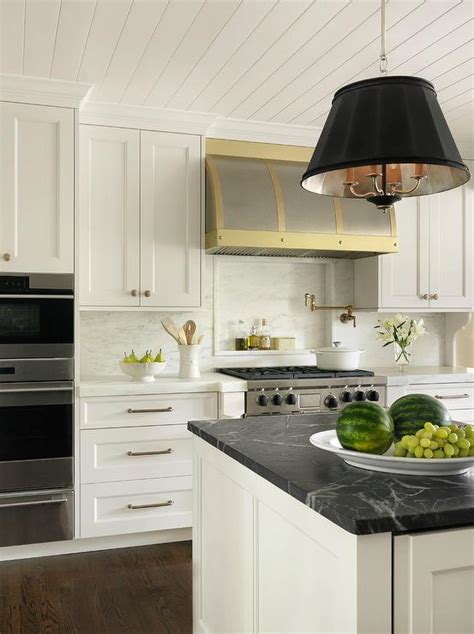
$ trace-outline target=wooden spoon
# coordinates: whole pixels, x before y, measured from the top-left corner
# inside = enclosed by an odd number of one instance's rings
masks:
[[[183,327],[182,327],[178,329],[178,333],[179,341],[180,345],[187,345],[187,342],[185,332]]]
[[[166,319],[161,320],[161,323],[166,332],[179,344],[181,343],[178,330],[176,326],[172,320],[168,318],[164,318]]]
[[[193,320],[190,320],[186,321],[183,327],[184,331],[186,337],[187,345],[191,345],[193,340],[193,337],[196,331],[196,324]]]

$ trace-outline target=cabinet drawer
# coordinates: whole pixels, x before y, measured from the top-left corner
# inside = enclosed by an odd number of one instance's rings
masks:
[[[192,451],[191,434],[184,425],[163,425],[165,426],[134,428],[87,430],[81,431],[81,484],[151,478],[187,476],[192,474]]]
[[[469,409],[457,410],[453,411],[452,417],[454,421],[458,422],[471,424],[474,425],[474,407]]]
[[[81,537],[92,537],[190,527],[192,523],[192,481],[190,476],[174,478],[166,478],[95,484],[86,484],[81,486]]]
[[[421,394],[427,394],[436,398],[446,405],[449,411],[453,410],[474,408],[474,383],[451,383],[453,384],[421,385],[417,386],[413,385],[408,388],[407,393],[412,394],[416,393]]]
[[[154,426],[159,425],[184,424],[190,420],[207,419],[217,418],[217,395],[213,393],[196,393],[190,394],[145,395],[138,397],[97,397],[81,399],[81,428],[85,429],[115,427]]]

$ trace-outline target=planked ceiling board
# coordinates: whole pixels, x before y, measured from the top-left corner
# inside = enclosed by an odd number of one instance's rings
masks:
[[[97,102],[162,108],[220,115],[234,119],[314,127],[323,126],[335,90],[346,83],[378,74],[380,4],[378,0],[0,0],[0,73],[59,79],[93,84],[90,100]],[[454,134],[464,153],[474,157],[474,0],[387,0],[387,48],[390,73],[422,76],[434,83],[443,109]]]

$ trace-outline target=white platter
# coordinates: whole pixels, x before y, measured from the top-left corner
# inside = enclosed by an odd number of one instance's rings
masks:
[[[378,455],[353,451],[342,448],[337,438],[335,429],[316,433],[311,436],[309,440],[317,448],[334,453],[344,460],[349,465],[368,470],[407,475],[430,476],[458,475],[467,472],[474,464],[474,457],[443,459],[420,459],[395,457],[393,445],[384,455]]]

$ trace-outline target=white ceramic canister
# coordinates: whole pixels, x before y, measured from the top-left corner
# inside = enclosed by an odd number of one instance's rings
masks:
[[[200,378],[200,373],[199,364],[200,344],[194,345],[178,345],[179,357],[179,378],[184,378],[188,379],[193,378]]]

